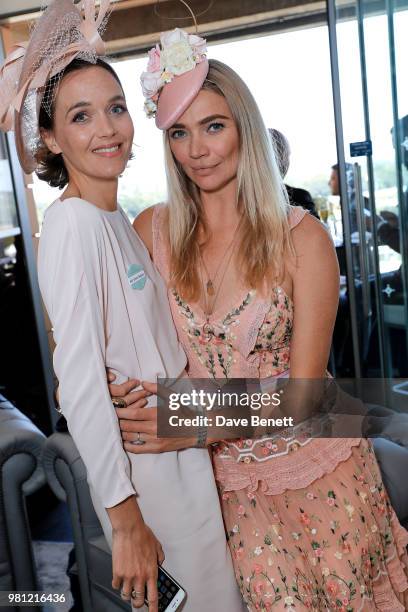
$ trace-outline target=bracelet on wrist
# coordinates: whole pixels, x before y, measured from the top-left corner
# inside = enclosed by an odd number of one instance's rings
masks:
[[[197,438],[196,447],[199,448],[206,448],[207,444],[208,428],[203,426],[199,426],[197,430]]]

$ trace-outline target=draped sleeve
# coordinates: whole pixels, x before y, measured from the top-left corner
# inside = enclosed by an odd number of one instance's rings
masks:
[[[87,469],[89,483],[99,496],[105,508],[112,507],[135,493],[130,477],[130,465],[128,457],[123,448],[118,421],[107,387],[105,365],[106,334],[103,307],[103,253],[96,228],[89,227],[89,239],[87,245],[80,239],[74,213],[68,201],[63,202],[57,201],[47,211],[40,240],[38,266],[40,288],[52,325],[56,346],[53,357],[54,369],[59,381],[61,411],[67,421],[69,430]]]

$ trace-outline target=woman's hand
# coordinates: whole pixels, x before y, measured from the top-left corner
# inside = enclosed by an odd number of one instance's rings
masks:
[[[149,602],[149,612],[158,612],[158,596],[157,587],[158,565],[164,561],[164,554],[160,543],[151,530],[144,522],[135,498],[130,497],[116,507],[107,509],[112,525],[112,568],[113,572],[112,587],[116,589],[121,589],[121,598],[127,600],[132,599],[132,605],[138,608],[144,606],[145,593]]]
[[[136,391],[131,391],[140,385],[140,381],[136,379],[131,379],[121,384],[114,384],[116,377],[112,372],[108,371],[107,373],[108,385],[109,391],[112,399],[119,399],[123,400],[127,407],[142,408],[148,404],[147,399],[151,394],[150,392],[144,389],[140,389]]]
[[[121,398],[126,404],[126,408],[115,408],[118,418],[122,436],[124,449],[134,454],[143,454],[150,453],[154,454],[184,449],[194,447],[197,441],[196,437],[170,438],[158,438],[157,433],[157,407],[146,408],[147,402],[146,398],[152,395],[157,395],[158,388],[156,383],[142,382],[143,390],[131,392],[140,382],[135,380],[130,380],[120,385],[110,384],[109,389],[112,397]],[[115,375],[109,374],[109,380],[113,380]]]

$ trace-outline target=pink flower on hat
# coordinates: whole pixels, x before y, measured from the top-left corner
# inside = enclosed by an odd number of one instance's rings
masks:
[[[146,72],[142,73],[141,77],[141,81],[143,93],[146,98],[150,98],[154,96],[158,91],[162,85],[161,78],[161,70],[156,72]]]
[[[147,69],[148,72],[161,72],[161,52],[160,47],[157,43],[156,46],[153,48],[148,52],[149,58]]]
[[[201,61],[205,56],[207,51],[206,40],[196,35],[189,35],[189,43],[193,48],[194,54],[196,57],[196,61]]]

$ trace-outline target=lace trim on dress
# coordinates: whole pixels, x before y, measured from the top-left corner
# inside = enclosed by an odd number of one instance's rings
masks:
[[[288,216],[289,225],[290,229],[292,229],[297,226],[300,222],[308,213],[308,211],[304,209],[300,206],[292,206],[291,204]]]
[[[263,321],[271,306],[271,300],[256,298],[256,292],[254,292],[254,296],[258,303],[255,315],[253,321],[248,331],[248,334],[242,338],[242,342],[237,342],[237,349],[246,359],[253,349],[258,337],[259,330]]]
[[[277,495],[283,493],[287,490],[294,490],[306,487],[319,478],[334,471],[340,462],[346,461],[351,455],[353,447],[360,444],[362,438],[329,439],[323,438],[310,440],[310,444],[303,446],[301,452],[296,451],[301,447],[296,445],[298,441],[293,441],[293,451],[283,456],[263,463],[257,462],[248,463],[242,462],[237,463],[234,457],[219,457],[215,454],[213,458],[215,475],[216,479],[220,484],[223,491],[229,491],[240,490],[248,487],[248,491],[253,492],[260,486],[263,493],[270,495]]]
[[[391,521],[392,531],[395,542],[395,549],[392,557],[387,558],[384,570],[379,571],[377,576],[373,580],[373,598],[377,609],[383,612],[404,612],[407,608],[396,595],[396,593],[401,594],[408,590],[408,583],[407,576],[403,568],[408,565],[407,544],[408,546],[408,533],[400,524],[394,510],[391,509],[392,514]],[[380,584],[375,584],[382,578],[383,580]]]

